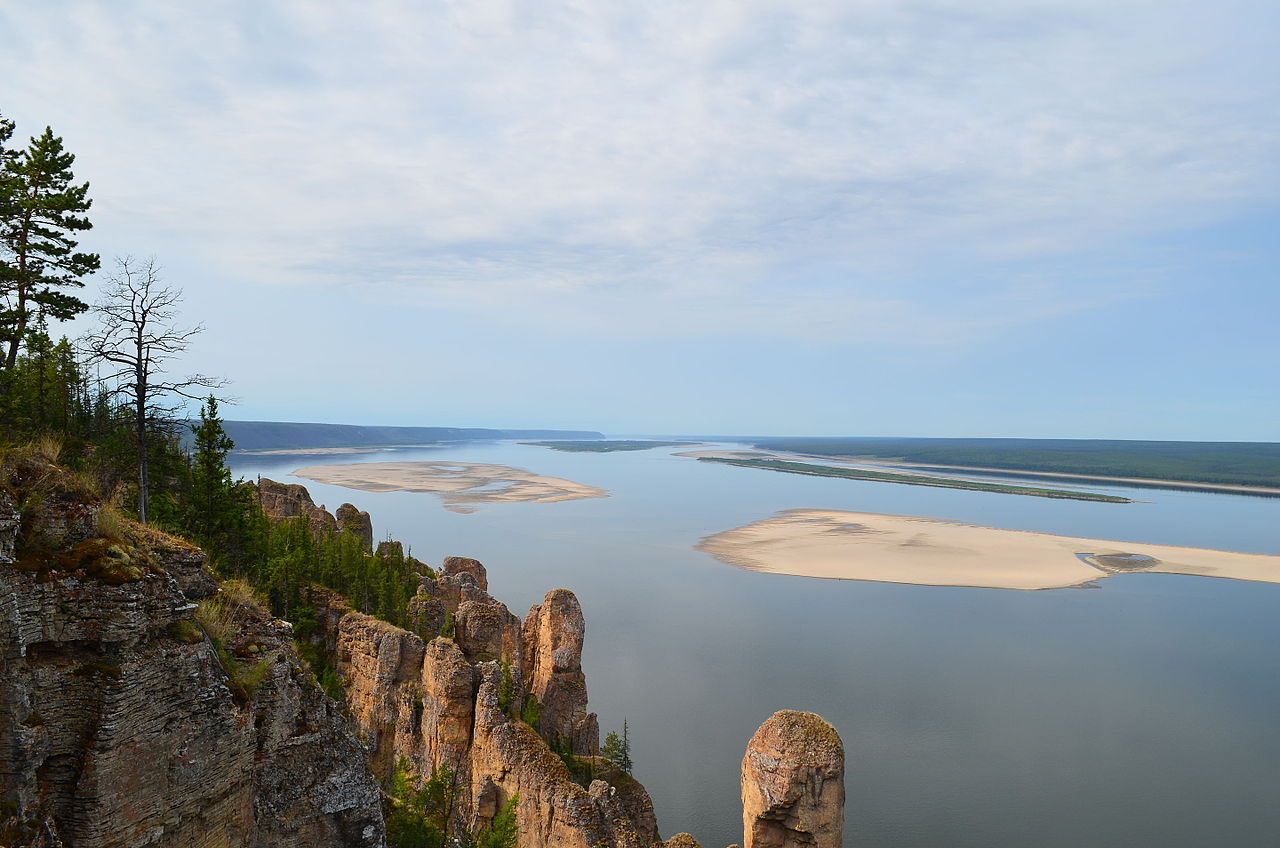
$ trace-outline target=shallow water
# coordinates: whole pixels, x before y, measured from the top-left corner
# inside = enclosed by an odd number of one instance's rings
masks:
[[[862,846],[1181,846],[1270,844],[1280,829],[1280,585],[1156,574],[1108,576],[1097,588],[1026,592],[820,580],[740,571],[692,548],[700,538],[793,508],[823,508],[926,516],[1075,536],[1280,554],[1280,500],[1118,486],[1073,488],[1120,493],[1141,503],[1094,503],[814,477],[704,463],[671,455],[685,448],[609,453],[567,453],[511,443],[471,443],[340,456],[233,456],[235,473],[301,483],[331,509],[347,500],[372,513],[376,534],[403,539],[417,557],[433,563],[450,554],[474,556],[487,564],[494,593],[520,615],[551,587],[569,586],[581,599],[589,626],[584,662],[592,704],[605,731],[630,726],[637,775],[652,792],[663,836],[688,829],[708,848],[741,841],[738,769],[745,744],[761,721],[781,707],[817,711],[838,727],[847,749],[846,844]],[[546,504],[482,504],[473,515],[447,512],[432,493],[368,493],[292,478],[287,472],[309,464],[446,459],[506,464],[609,489],[612,497]]]

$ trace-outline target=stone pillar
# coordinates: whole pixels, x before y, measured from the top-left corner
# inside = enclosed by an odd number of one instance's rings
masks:
[[[741,779],[744,829],[743,848],[841,848],[844,807],[844,750],[836,730],[821,717],[811,713],[784,710],[773,714],[756,732],[750,741],[743,759]]]

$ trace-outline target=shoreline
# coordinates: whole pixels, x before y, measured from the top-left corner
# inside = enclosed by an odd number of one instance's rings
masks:
[[[1157,573],[1194,575],[1280,584],[1280,556],[1067,536],[1032,531],[995,528],[946,519],[820,509],[792,509],[752,523],[703,538],[695,547],[726,563],[745,570],[799,576],[919,585],[1032,590],[1087,586],[1114,574]]]

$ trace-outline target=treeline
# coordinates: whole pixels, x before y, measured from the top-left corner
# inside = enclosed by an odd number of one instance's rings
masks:
[[[874,457],[935,466],[950,465],[1048,473],[1135,478],[1234,485],[1280,487],[1280,443],[1091,440],[1001,439],[772,438],[755,441],[756,448],[826,456]]]

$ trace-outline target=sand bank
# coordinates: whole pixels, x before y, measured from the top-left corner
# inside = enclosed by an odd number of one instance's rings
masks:
[[[1140,571],[1196,575],[1280,583],[1280,557],[1203,549],[1091,539],[978,526],[950,520],[830,510],[796,509],[703,539],[697,547],[721,560],[744,569],[802,576],[944,586],[964,586],[1029,590],[1080,586],[1114,574]]]
[[[609,497],[606,490],[564,479],[541,475],[522,469],[502,465],[440,461],[361,463],[311,466],[291,472],[296,476],[314,481],[374,492],[402,491],[435,493],[443,499],[446,509],[466,513],[476,511],[472,504],[512,502],[544,503],[579,499]]]

